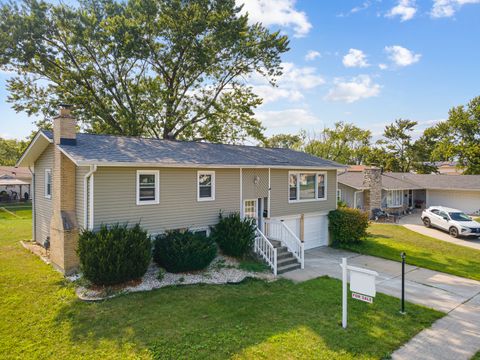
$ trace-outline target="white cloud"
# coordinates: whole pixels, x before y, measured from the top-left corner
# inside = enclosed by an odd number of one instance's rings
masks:
[[[366,0],[360,5],[352,8],[349,12],[345,13],[341,13],[336,16],[340,17],[346,17],[352,14],[363,11],[367,9],[372,5],[372,1],[370,0]]]
[[[399,16],[401,21],[407,21],[412,19],[416,13],[417,11],[415,0],[399,0],[397,5],[390,10],[386,15],[388,17],[395,17]]]
[[[384,63],[380,63],[378,66],[380,70],[386,70],[388,67],[388,65]]]
[[[277,130],[282,128],[286,129],[294,127],[297,128],[301,128],[306,127],[310,125],[314,125],[319,123],[320,121],[317,117],[306,110],[301,108],[293,108],[295,109],[290,109],[275,111],[261,111],[255,114],[257,118],[262,121],[263,125],[270,129],[277,129]]]
[[[367,61],[367,57],[363,52],[362,50],[355,49],[351,48],[347,54],[343,57],[343,65],[346,67],[365,67],[369,66],[368,62]]]
[[[416,54],[408,49],[398,45],[392,46],[386,46],[384,51],[388,54],[389,58],[395,65],[403,67],[411,65],[419,61],[421,57],[421,54]]]
[[[309,50],[305,56],[305,60],[308,61],[312,61],[316,59],[317,58],[321,57],[321,53],[317,51],[313,50]]]
[[[348,103],[352,103],[362,99],[378,96],[380,92],[381,86],[375,83],[369,75],[360,75],[349,80],[346,80],[338,78],[334,80],[334,87],[330,89],[325,98],[326,100],[335,101],[340,101]]]
[[[245,4],[242,10],[242,14],[248,12],[250,22],[253,23],[261,22],[263,25],[268,26],[277,25],[289,28],[293,28],[295,37],[303,37],[309,32],[312,26],[304,12],[295,9],[295,0],[236,0],[238,5]]]
[[[295,64],[286,62],[287,63],[282,63],[283,73],[277,80],[277,85],[279,86],[274,87],[268,84],[265,79],[258,75],[253,75],[250,82],[255,93],[263,98],[265,103],[273,102],[282,99],[286,99],[290,101],[298,101],[304,98],[302,91],[312,89],[324,84],[325,82],[324,78],[316,73],[316,68],[312,67],[297,67]]]
[[[454,15],[456,11],[458,11],[463,5],[470,4],[475,4],[480,3],[480,0],[433,0],[434,4],[430,13],[431,16],[435,18],[450,17]]]

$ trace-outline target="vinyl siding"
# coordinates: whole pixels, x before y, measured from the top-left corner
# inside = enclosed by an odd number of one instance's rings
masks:
[[[338,183],[338,187],[341,191],[341,200],[345,202],[348,206],[353,208],[354,206],[354,200],[355,194],[358,190],[346,185]],[[357,208],[362,209],[363,207],[363,192],[358,192],[357,195]]]
[[[121,168],[99,167],[94,176],[94,228],[98,229],[101,224],[124,223],[132,223],[140,222],[143,227],[151,233],[155,234],[166,230],[180,228],[193,228],[214,225],[218,220],[219,211],[221,210],[227,213],[240,210],[240,182],[239,169],[207,169],[215,171],[215,184],[216,192],[214,201],[197,202],[197,171],[203,169],[163,168],[158,168],[160,175],[160,203],[149,205],[136,205],[136,171],[141,168]]]
[[[242,196],[244,200],[249,199],[249,200],[268,197],[268,169],[242,169],[242,183],[243,189]],[[258,177],[258,181],[255,185],[255,178]]]
[[[288,198],[288,178],[289,170],[271,169],[271,217],[285,216],[317,212],[328,212],[336,208],[336,170],[331,170],[327,171],[327,200],[305,202],[289,203]]]
[[[45,169],[49,168],[52,169],[52,174],[53,176],[54,153],[53,145],[50,144],[40,156],[34,164],[35,180],[34,198],[35,204],[35,239],[38,243],[42,244],[50,234],[50,225],[52,214],[52,199],[45,198]],[[53,192],[53,183],[52,185],[52,194]]]
[[[76,204],[75,211],[76,209],[77,222],[80,229],[85,228],[84,219],[84,176],[89,172],[90,168],[88,167],[76,167]]]

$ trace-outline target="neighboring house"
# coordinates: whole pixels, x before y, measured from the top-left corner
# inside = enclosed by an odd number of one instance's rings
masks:
[[[339,198],[349,206],[369,211],[374,208],[381,208],[392,213],[402,212],[408,208],[422,208],[432,206],[444,206],[459,209],[470,214],[478,214],[480,210],[480,175],[471,175],[451,176],[435,174],[389,173],[383,173],[377,168],[367,168],[363,171],[347,171],[338,175]],[[371,194],[377,194],[373,198],[373,205]]]
[[[32,177],[30,171],[26,168],[18,168],[6,166],[0,166],[0,202],[22,201],[30,198],[30,186]]]
[[[133,224],[138,222],[153,235],[172,229],[186,228],[196,231],[206,231],[218,221],[219,213],[240,212],[242,216],[255,218],[262,230],[266,219],[285,220],[280,226],[287,226],[306,249],[328,244],[328,212],[336,208],[337,171],[342,165],[293,150],[127,137],[84,134],[77,134],[75,121],[68,108],[62,108],[59,116],[54,118],[54,132],[39,131],[18,162],[18,166],[30,166],[34,172],[34,196],[33,235],[36,242],[42,244],[49,239],[51,260],[62,272],[71,273],[78,265],[76,251],[79,230],[84,229],[98,229],[102,224],[125,223]]]
[[[458,166],[458,162],[452,162],[442,161],[444,162],[425,163],[428,165],[433,165],[437,167],[437,170],[438,174],[449,175],[460,175],[465,171],[460,167]]]

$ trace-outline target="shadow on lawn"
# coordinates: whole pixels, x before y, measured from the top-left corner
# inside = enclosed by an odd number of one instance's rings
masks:
[[[359,355],[376,358],[384,357],[438,317],[439,313],[412,306],[409,316],[398,315],[398,300],[379,294],[373,305],[350,301],[350,324],[347,330],[341,329],[341,284],[337,279],[319,278],[300,284],[294,284],[286,280],[270,283],[248,280],[241,284],[220,286],[202,285],[166,288],[146,293],[131,294],[100,303],[85,303],[75,300],[58,311],[57,325],[68,323],[71,329],[71,337],[73,342],[94,341],[99,343],[104,340],[115,341],[120,345],[131,342],[140,349],[148,349],[155,358],[163,359],[194,358],[225,358],[237,354],[240,358],[260,356],[264,358],[300,356],[308,358],[313,354],[328,354],[332,357],[352,358]]]

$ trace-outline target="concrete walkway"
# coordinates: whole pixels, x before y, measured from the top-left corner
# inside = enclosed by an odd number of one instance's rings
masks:
[[[449,314],[434,323],[432,327],[421,332],[393,354],[393,359],[433,359],[437,360],[448,359],[470,359],[480,348],[480,282],[413,266],[407,265],[406,270],[406,301],[426,306]],[[377,282],[377,291],[399,298],[401,294],[401,263],[393,261],[330,248],[319,248],[305,252],[305,269],[294,271],[281,275],[285,278],[300,282],[326,275],[334,278],[341,279],[341,269],[339,265],[342,257],[347,257],[349,264],[377,271],[379,275]]]

